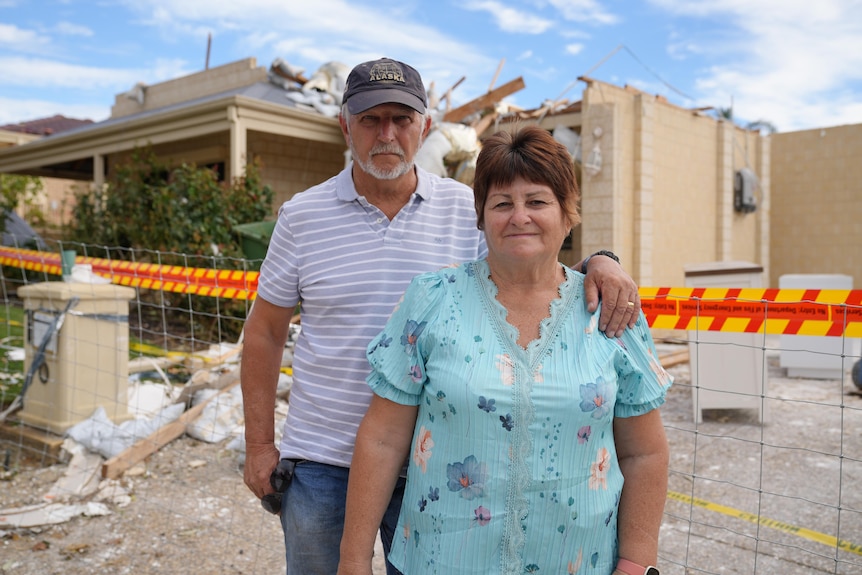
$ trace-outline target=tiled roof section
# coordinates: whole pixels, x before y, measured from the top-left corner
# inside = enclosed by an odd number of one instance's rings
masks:
[[[47,136],[76,128],[85,125],[95,123],[91,120],[70,118],[60,115],[56,115],[51,117],[33,120],[16,124],[8,124],[0,127],[0,130],[4,130],[14,132]]]

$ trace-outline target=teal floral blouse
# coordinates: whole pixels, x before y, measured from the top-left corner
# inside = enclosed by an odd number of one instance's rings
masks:
[[[632,417],[660,407],[672,379],[661,367],[644,316],[619,339],[609,339],[597,329],[599,312],[587,313],[583,295],[583,276],[564,266],[566,277],[536,340],[525,349],[518,345],[516,329],[506,322],[506,309],[496,301],[496,287],[490,279],[487,262],[483,260],[415,277],[383,331],[369,346],[367,354],[373,370],[367,381],[376,394],[402,404],[419,406],[409,463],[406,493],[389,560],[406,575],[438,573],[446,575],[500,573],[611,574],[617,558],[617,512],[623,481],[617,462],[612,425],[614,417]]]

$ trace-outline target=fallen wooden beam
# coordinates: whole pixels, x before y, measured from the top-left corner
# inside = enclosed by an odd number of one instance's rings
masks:
[[[519,77],[455,109],[448,112],[444,115],[443,121],[448,122],[459,122],[471,114],[491,108],[505,97],[524,88],[525,84],[522,77]]]
[[[181,357],[159,357],[141,356],[129,360],[128,365],[128,374],[138,373],[146,371],[151,371],[157,368],[161,369],[179,365],[184,361]]]
[[[115,479],[121,476],[128,469],[180,436],[185,432],[188,425],[200,415],[207,404],[239,383],[238,381],[227,386],[209,398],[187,410],[177,419],[161,427],[146,438],[140,440],[119,454],[105,462],[102,467],[102,478]]]
[[[298,83],[303,85],[309,81],[301,72],[295,74],[295,75],[288,72],[284,70],[277,66],[271,66],[269,70],[281,77]]]
[[[660,364],[666,369],[672,366],[688,362],[690,358],[688,349],[660,355],[659,359]]]
[[[474,123],[473,127],[476,133],[476,136],[479,137],[496,121],[499,116],[499,114],[495,111],[484,116],[476,122]]]

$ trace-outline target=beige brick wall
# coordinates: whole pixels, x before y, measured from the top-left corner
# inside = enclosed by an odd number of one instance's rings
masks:
[[[344,152],[347,147],[329,144],[254,132],[249,132],[248,147],[251,154],[261,159],[263,181],[270,185],[275,193],[274,209],[295,194],[322,182],[338,173],[344,166]]]
[[[48,226],[58,228],[70,222],[73,207],[75,203],[75,191],[79,188],[83,190],[88,184],[83,182],[53,178],[42,178],[43,190],[38,202],[40,208]]]
[[[583,101],[582,149],[585,164],[594,144],[599,143],[603,160],[602,171],[594,177],[585,176],[583,186],[581,238],[584,254],[608,247],[620,255],[626,268],[641,286],[684,286],[684,267],[689,264],[734,260],[750,261],[768,267],[769,249],[763,247],[769,230],[768,210],[761,209],[749,214],[736,213],[733,208],[733,183],[735,171],[748,165],[759,175],[766,171],[764,194],[768,201],[769,144],[757,134],[668,103],[663,99],[631,89],[595,82],[585,90]],[[596,127],[602,128],[601,138],[595,136]]]
[[[116,118],[187,101],[268,80],[267,71],[262,67],[257,67],[255,58],[248,58],[172,80],[144,87],[143,92],[143,104],[136,100],[128,92],[115,95],[115,103],[112,107],[111,117]]]
[[[684,265],[715,260],[719,251],[718,198],[716,187],[719,182],[717,156],[720,150],[717,135],[719,125],[713,121],[658,102],[656,108],[654,165],[655,181],[655,232],[654,249],[651,255],[654,272],[652,278],[644,278],[646,285],[677,286],[684,285]]]
[[[772,217],[770,243],[772,265],[769,282],[777,286],[781,275],[793,273],[845,274],[853,277],[855,290],[862,288],[862,185],[862,124],[776,134],[772,135],[771,157],[772,161],[771,180],[774,197],[771,208]]]

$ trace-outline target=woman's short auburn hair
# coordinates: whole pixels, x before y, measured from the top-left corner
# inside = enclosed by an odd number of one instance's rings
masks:
[[[473,186],[478,229],[484,229],[484,208],[491,188],[510,186],[518,177],[534,184],[547,185],[553,192],[572,228],[580,222],[578,204],[580,196],[572,157],[565,146],[554,139],[551,133],[540,127],[531,125],[519,129],[513,133],[498,132],[484,140],[476,164]]]

